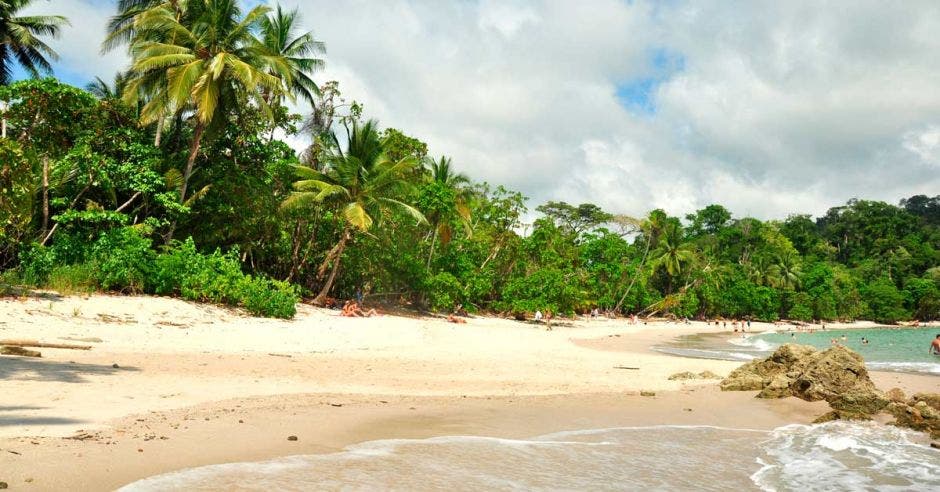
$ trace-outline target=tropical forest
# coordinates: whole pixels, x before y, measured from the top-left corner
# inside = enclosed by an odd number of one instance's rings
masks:
[[[900,197],[893,203],[855,198],[817,217],[798,213],[769,220],[734,215],[718,203],[678,217],[659,209],[629,215],[591,203],[531,202],[521,192],[474,179],[474,164],[457,155],[442,155],[407,129],[385,126],[337,82],[318,79],[327,45],[299,27],[298,12],[264,6],[246,8],[237,0],[118,0],[102,51],[124,50],[132,60],[123,72],[76,87],[54,78],[50,63],[57,55],[47,43],[73,18],[21,14],[31,0],[0,0],[0,292],[10,294],[28,289],[47,289],[65,293],[105,292],[161,295],[240,307],[255,315],[291,318],[299,301],[328,306],[361,296],[365,304],[446,313],[462,310],[525,318],[540,310],[562,316],[599,310],[611,314],[703,319],[873,320],[884,323],[940,318],[940,195]],[[287,144],[288,137],[311,143],[301,153]]]

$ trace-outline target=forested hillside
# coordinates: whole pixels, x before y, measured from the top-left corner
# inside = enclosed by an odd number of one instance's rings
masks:
[[[591,204],[546,203],[535,208],[539,218],[527,225],[527,200],[521,193],[470,179],[474,163],[437,155],[417,135],[381,126],[335,82],[313,83],[324,47],[309,33],[298,32],[293,13],[259,7],[245,12],[229,1],[120,2],[105,49],[128,49],[133,63],[115,80],[77,88],[48,77],[11,82],[8,73],[0,82],[3,125],[0,155],[0,289],[18,285],[73,291],[103,290],[162,294],[242,306],[257,314],[290,318],[298,295],[322,303],[364,292],[367,301],[393,302],[442,311],[463,308],[519,314],[548,310],[558,313],[584,312],[595,307],[620,313],[669,314],[681,317],[902,320],[940,318],[940,196],[914,196],[893,204],[855,199],[818,218],[795,214],[774,222],[734,216],[717,203],[680,218],[656,209],[641,218],[615,214]],[[286,135],[305,135],[313,144],[299,156],[280,138]],[[4,70],[17,58],[2,53]],[[313,109],[292,115],[294,104]],[[44,65],[24,66],[38,76]]]

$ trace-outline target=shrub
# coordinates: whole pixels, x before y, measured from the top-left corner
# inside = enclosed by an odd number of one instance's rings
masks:
[[[446,272],[441,272],[430,278],[428,282],[427,289],[430,305],[432,309],[439,311],[450,311],[459,303],[463,303],[462,294],[462,287],[458,279],[451,274]]]
[[[813,299],[805,292],[796,293],[792,298],[792,305],[788,313],[788,317],[795,320],[808,321],[812,320],[813,312]]]
[[[110,230],[101,236],[94,244],[91,251],[92,261],[95,266],[94,273],[100,287],[106,290],[116,290],[134,292],[143,292],[153,264],[154,253],[151,249],[151,241],[140,236],[134,229],[127,227]]]
[[[33,243],[22,250],[19,255],[20,264],[19,267],[19,276],[23,283],[30,286],[41,286],[45,284],[55,264],[55,253],[50,249],[37,243]]]
[[[236,250],[223,255],[219,250],[207,256],[197,251],[193,241],[191,237],[182,243],[177,243],[166,253],[157,256],[151,276],[150,289],[155,293],[165,295],[178,295],[187,300],[210,302],[239,306],[256,315],[291,319],[297,311],[295,305],[298,300],[296,289],[287,283],[246,275],[241,271]]]
[[[99,287],[97,280],[96,272],[97,268],[93,265],[86,263],[81,264],[56,266],[50,273],[46,282],[45,286],[62,294],[85,293],[90,293],[96,291]]]

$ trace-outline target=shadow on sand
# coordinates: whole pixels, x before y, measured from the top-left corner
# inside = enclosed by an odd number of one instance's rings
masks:
[[[116,368],[110,365],[105,365],[65,362],[14,356],[0,356],[0,380],[41,381],[75,383],[83,383],[88,381],[85,376],[94,375],[111,375],[121,372],[136,372],[140,370],[135,367],[124,367]]]

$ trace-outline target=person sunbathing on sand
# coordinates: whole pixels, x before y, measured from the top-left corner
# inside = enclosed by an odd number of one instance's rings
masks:
[[[378,314],[375,309],[371,309],[365,312],[360,308],[359,304],[351,300],[347,300],[341,312],[342,316],[349,317],[370,317]]]
[[[452,314],[449,314],[447,318],[448,322],[459,324],[465,324],[466,320],[459,318]]]

